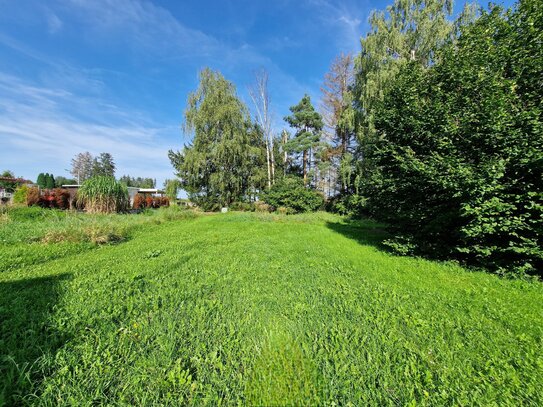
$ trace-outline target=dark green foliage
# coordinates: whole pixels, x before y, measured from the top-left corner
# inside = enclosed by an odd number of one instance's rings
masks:
[[[320,142],[320,133],[324,124],[321,115],[316,111],[311,103],[310,97],[306,94],[297,105],[290,107],[291,115],[283,118],[292,127],[296,129],[295,135],[287,142],[285,146],[288,151],[292,153],[302,153],[302,162],[304,183],[307,184],[307,177],[310,170],[312,150],[316,148]]]
[[[155,188],[156,183],[155,182],[153,178],[137,177],[132,177],[128,175],[124,175],[120,177],[119,181],[123,183],[128,187],[149,188]]]
[[[17,186],[17,183],[15,182],[4,180],[0,180],[0,188],[2,188],[6,189],[10,191],[14,191]],[[4,170],[0,175],[0,177],[12,178],[16,178],[14,173],[13,172],[9,170]]]
[[[542,12],[541,1],[522,1],[517,11],[505,15],[497,8],[483,14],[477,22],[464,28],[457,43],[442,50],[437,64],[426,70],[414,62],[402,69],[392,88],[377,111],[375,122],[380,138],[367,158],[375,167],[366,189],[372,213],[391,224],[406,244],[396,241],[393,245],[426,254],[458,258],[505,273],[518,272],[542,273],[543,267],[543,189],[542,181],[543,159],[543,124],[541,98],[543,63],[543,47],[533,45],[541,42]]]
[[[56,187],[61,187],[64,185],[73,185],[77,184],[77,181],[74,179],[67,178],[63,176],[59,176],[55,177],[55,183]]]
[[[99,176],[114,177],[116,167],[112,155],[109,153],[102,152],[99,156],[93,159],[92,170],[92,176]]]
[[[360,216],[365,213],[365,210],[367,199],[361,195],[354,193],[350,194],[346,194],[338,195],[334,197],[327,201],[326,206],[326,210],[330,212],[337,213],[343,215],[347,215],[355,218]]]
[[[236,211],[247,212],[251,212],[255,211],[255,204],[251,202],[234,202],[229,206],[229,210]]]
[[[55,180],[52,174],[46,173],[45,176],[45,188],[47,189],[51,189],[55,188]]]
[[[306,212],[315,211],[321,208],[324,203],[324,199],[321,193],[312,189],[305,187],[302,179],[292,176],[287,176],[276,182],[270,189],[263,192],[260,196],[261,200],[276,208],[283,207],[292,209],[297,212]]]
[[[36,184],[41,188],[46,188],[45,175],[44,173],[39,173],[38,177],[37,178]]]

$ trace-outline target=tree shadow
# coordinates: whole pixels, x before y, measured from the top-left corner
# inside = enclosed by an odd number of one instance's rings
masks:
[[[58,303],[61,293],[61,281],[70,278],[70,274],[63,274],[55,276],[35,278],[8,282],[0,282],[0,405],[18,405],[23,404],[25,396],[34,393],[42,379],[49,373],[48,361],[52,360],[57,349],[65,342],[65,338],[53,327],[51,319],[54,307]]]
[[[381,243],[389,236],[384,225],[368,219],[356,220],[348,220],[341,222],[327,222],[326,226],[330,229],[350,239],[354,240],[363,245],[369,245],[384,251],[388,251],[386,246]]]

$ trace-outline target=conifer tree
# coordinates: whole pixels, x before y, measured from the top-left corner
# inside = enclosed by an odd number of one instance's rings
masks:
[[[45,178],[45,174],[40,172],[37,178],[36,184],[41,188],[45,188],[46,186]]]
[[[310,161],[313,149],[319,145],[320,139],[320,133],[324,124],[321,115],[316,111],[311,103],[310,97],[306,94],[297,105],[290,107],[291,115],[284,118],[287,123],[296,130],[294,137],[289,141],[287,147],[291,152],[302,153],[302,161],[304,185],[307,185],[308,172],[310,171]]]

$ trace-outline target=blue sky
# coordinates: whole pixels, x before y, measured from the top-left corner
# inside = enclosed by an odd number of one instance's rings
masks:
[[[181,131],[185,101],[188,93],[196,88],[198,71],[206,66],[219,70],[237,86],[240,97],[249,105],[246,87],[252,83],[254,70],[264,67],[270,72],[270,89],[277,129],[283,125],[282,118],[307,92],[317,105],[322,79],[334,57],[341,52],[358,52],[360,36],[368,29],[367,20],[371,10],[384,8],[389,2],[370,0],[231,1],[103,0],[0,0],[0,170],[11,169],[19,176],[34,180],[40,171],[67,176],[71,158],[82,151],[113,153],[117,166],[117,177],[124,174],[157,178],[159,185],[174,174],[167,156],[168,149],[180,149],[187,138]]]

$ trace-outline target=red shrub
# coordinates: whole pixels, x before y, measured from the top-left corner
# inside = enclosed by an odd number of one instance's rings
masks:
[[[51,190],[43,190],[39,200],[38,205],[44,208],[57,208],[55,196]]]
[[[26,200],[27,207],[28,206],[38,205],[40,200],[40,195],[39,188],[33,187],[28,190]]]
[[[147,196],[145,199],[145,207],[148,208],[152,208],[153,206],[153,198],[151,196]]]
[[[63,210],[69,209],[70,205],[70,194],[67,190],[59,188],[58,188],[53,191],[53,196],[55,200],[56,206],[60,209],[65,209]]]
[[[145,198],[141,193],[140,195],[139,193],[135,195],[133,203],[133,208],[136,209],[142,209],[145,205]]]

